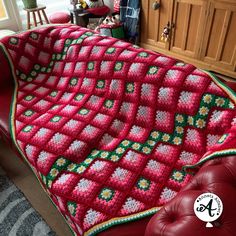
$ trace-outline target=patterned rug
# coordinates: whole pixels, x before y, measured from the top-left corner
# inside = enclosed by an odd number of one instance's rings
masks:
[[[66,218],[76,235],[95,235],[99,232],[113,226],[154,214],[167,203],[193,178],[183,167],[196,165],[216,156],[236,153],[235,145],[236,131],[236,95],[212,75],[193,66],[114,38],[102,37],[87,29],[72,25],[44,27],[2,39],[1,50],[8,58],[16,84],[11,111],[11,131],[13,140],[19,151],[31,167],[55,204]],[[3,74],[5,68],[0,68]]]
[[[6,175],[5,176],[0,168],[0,236],[56,236],[55,232],[52,231],[46,223],[31,205],[25,197],[23,193],[9,180]]]

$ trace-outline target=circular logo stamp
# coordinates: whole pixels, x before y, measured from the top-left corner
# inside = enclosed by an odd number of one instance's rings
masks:
[[[222,213],[223,211],[223,204],[220,198],[216,195],[212,193],[204,193],[197,197],[197,198],[194,203],[194,211],[196,216],[201,220],[205,222],[207,222],[206,227],[213,227],[213,225],[209,222],[212,222],[218,219]]]

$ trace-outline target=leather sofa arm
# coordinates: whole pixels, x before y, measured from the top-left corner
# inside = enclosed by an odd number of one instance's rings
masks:
[[[236,236],[236,156],[229,156],[227,157],[218,158],[206,162],[183,190],[167,204],[155,215],[151,218],[146,229],[145,236],[221,236]],[[195,215],[193,208],[194,202],[197,197],[204,192],[209,192],[214,193],[221,198],[223,205],[223,212],[219,219],[213,222],[214,227],[210,228],[206,228],[206,223],[198,219]]]

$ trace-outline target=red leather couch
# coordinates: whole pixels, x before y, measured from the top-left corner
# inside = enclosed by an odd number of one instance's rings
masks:
[[[170,202],[163,207],[157,214],[152,217],[147,217],[141,220],[121,225],[115,226],[99,234],[101,236],[172,236],[232,236],[236,235],[236,156],[228,156],[208,161],[201,167],[199,171],[188,185]],[[10,136],[8,119],[10,108],[11,98],[13,90],[13,81],[7,60],[5,58],[2,52],[0,52],[0,69],[1,73],[0,78],[0,136],[13,148]],[[223,203],[224,209],[222,215],[217,221],[213,222],[214,228],[206,228],[206,223],[198,219],[195,215],[193,209],[193,205],[196,198],[204,192],[210,192],[214,193],[220,197]],[[236,83],[228,82],[226,83],[236,91]]]

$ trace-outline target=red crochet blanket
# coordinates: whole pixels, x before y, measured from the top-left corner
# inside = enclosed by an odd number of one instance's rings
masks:
[[[160,207],[170,201],[192,177],[182,167],[188,165],[196,165],[210,158],[224,154],[236,153],[236,123],[235,94],[218,81],[215,77],[192,66],[163,55],[146,50],[114,38],[106,38],[95,34],[86,29],[72,26],[49,26],[11,36],[2,40],[1,48],[9,58],[16,84],[12,106],[11,121],[12,138],[19,150],[36,174],[54,203],[65,217],[77,235],[93,235],[111,226],[134,220],[156,213]]]

